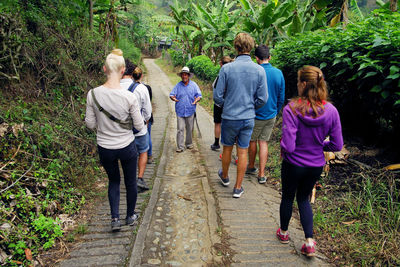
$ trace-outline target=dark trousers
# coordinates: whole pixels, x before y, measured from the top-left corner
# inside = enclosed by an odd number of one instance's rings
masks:
[[[309,197],[316,182],[319,178],[322,172],[323,167],[302,167],[296,166],[284,160],[282,164],[281,172],[282,182],[282,200],[280,206],[280,217],[281,229],[286,232],[292,215],[292,208],[295,195],[297,200],[301,222],[306,238],[313,238],[313,215],[310,203],[309,202]]]
[[[126,190],[127,210],[127,217],[133,216],[137,199],[137,185],[136,180],[137,162],[138,154],[134,142],[133,142],[125,148],[119,149],[108,149],[98,146],[99,155],[101,163],[106,171],[109,179],[108,195],[111,211],[111,218],[119,218],[120,187],[120,172],[118,162],[120,160],[123,171]]]
[[[152,156],[152,147],[151,132],[152,122],[149,122],[147,125],[149,136],[149,150],[146,152],[148,152],[148,156]]]

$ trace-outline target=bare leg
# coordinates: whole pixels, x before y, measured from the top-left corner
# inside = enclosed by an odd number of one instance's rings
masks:
[[[238,162],[237,165],[237,177],[235,185],[235,188],[240,189],[242,184],[248,161],[248,148],[241,148],[237,147]]]
[[[214,130],[215,138],[220,138],[221,132],[221,123],[215,123],[214,126]]]
[[[233,148],[233,146],[223,146],[222,161],[222,169],[223,175],[222,173],[223,178],[227,178],[228,176],[229,167],[231,160],[231,156]]]
[[[138,178],[143,178],[147,162],[148,158],[147,152],[146,152],[139,154],[138,167]]]
[[[268,143],[265,141],[260,140],[258,141],[259,147],[259,175],[257,176],[261,177],[265,176],[265,168],[268,157]]]
[[[249,154],[249,162],[247,168],[251,169],[255,167],[255,162],[257,151],[257,142],[255,141],[250,141],[249,150],[248,148]],[[260,147],[260,151],[261,153],[261,149]]]

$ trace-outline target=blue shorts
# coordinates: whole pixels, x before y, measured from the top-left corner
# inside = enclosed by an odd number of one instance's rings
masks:
[[[135,136],[135,143],[138,153],[140,154],[148,151],[149,147],[149,135],[147,131],[146,134],[142,136]]]
[[[222,119],[221,130],[221,141],[222,145],[229,146],[233,146],[235,141],[240,148],[248,148],[253,130],[254,126],[254,119],[238,120],[230,120]]]

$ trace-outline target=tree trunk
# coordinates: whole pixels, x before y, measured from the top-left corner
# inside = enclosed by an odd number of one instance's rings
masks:
[[[397,10],[397,2],[399,1],[395,0],[390,0],[390,10],[394,12],[398,11]]]
[[[347,25],[349,20],[348,15],[348,11],[349,5],[348,0],[346,0],[343,2],[342,11],[342,18],[344,29]]]
[[[91,32],[93,29],[93,3],[94,5],[93,1],[95,0],[89,0],[89,28]]]

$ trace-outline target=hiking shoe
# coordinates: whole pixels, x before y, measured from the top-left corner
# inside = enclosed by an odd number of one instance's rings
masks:
[[[307,256],[308,257],[314,257],[315,255],[315,251],[316,251],[315,247],[316,243],[314,240],[312,245],[307,244],[309,243],[304,243],[301,249],[301,252],[302,254]]]
[[[229,177],[225,178],[222,177],[223,173],[222,175],[222,170],[221,168],[218,172],[218,175],[223,186],[227,187],[228,186],[230,182],[229,181]]]
[[[265,176],[261,177],[257,177],[258,181],[259,184],[263,184],[266,183],[267,180]]]
[[[178,153],[180,153],[184,151],[183,149],[179,148],[177,148],[176,151]]]
[[[194,148],[193,144],[189,144],[191,145],[187,145],[186,148],[189,149],[193,149]]]
[[[282,234],[281,231],[281,229],[279,228],[276,233],[278,240],[283,244],[288,244],[289,242],[289,233],[287,232],[286,234]]]
[[[148,156],[147,164],[151,164],[155,161],[153,161],[153,157],[152,156]]]
[[[130,226],[134,225],[134,223],[138,220],[139,216],[138,214],[134,213],[133,215],[126,218],[126,225],[130,225]]]
[[[143,191],[149,190],[149,188],[143,178],[138,178],[137,181],[137,187],[138,187]]]
[[[211,146],[211,150],[215,151],[220,149],[220,145],[218,144],[212,144]]]
[[[248,174],[253,175],[257,174],[258,170],[258,168],[247,168],[245,173]]]
[[[112,218],[111,225],[111,229],[113,232],[120,231],[121,227],[121,223],[119,219],[118,218],[114,218],[113,220]]]
[[[239,188],[241,189],[234,188],[233,193],[233,197],[236,198],[240,198],[244,191],[243,187]]]

